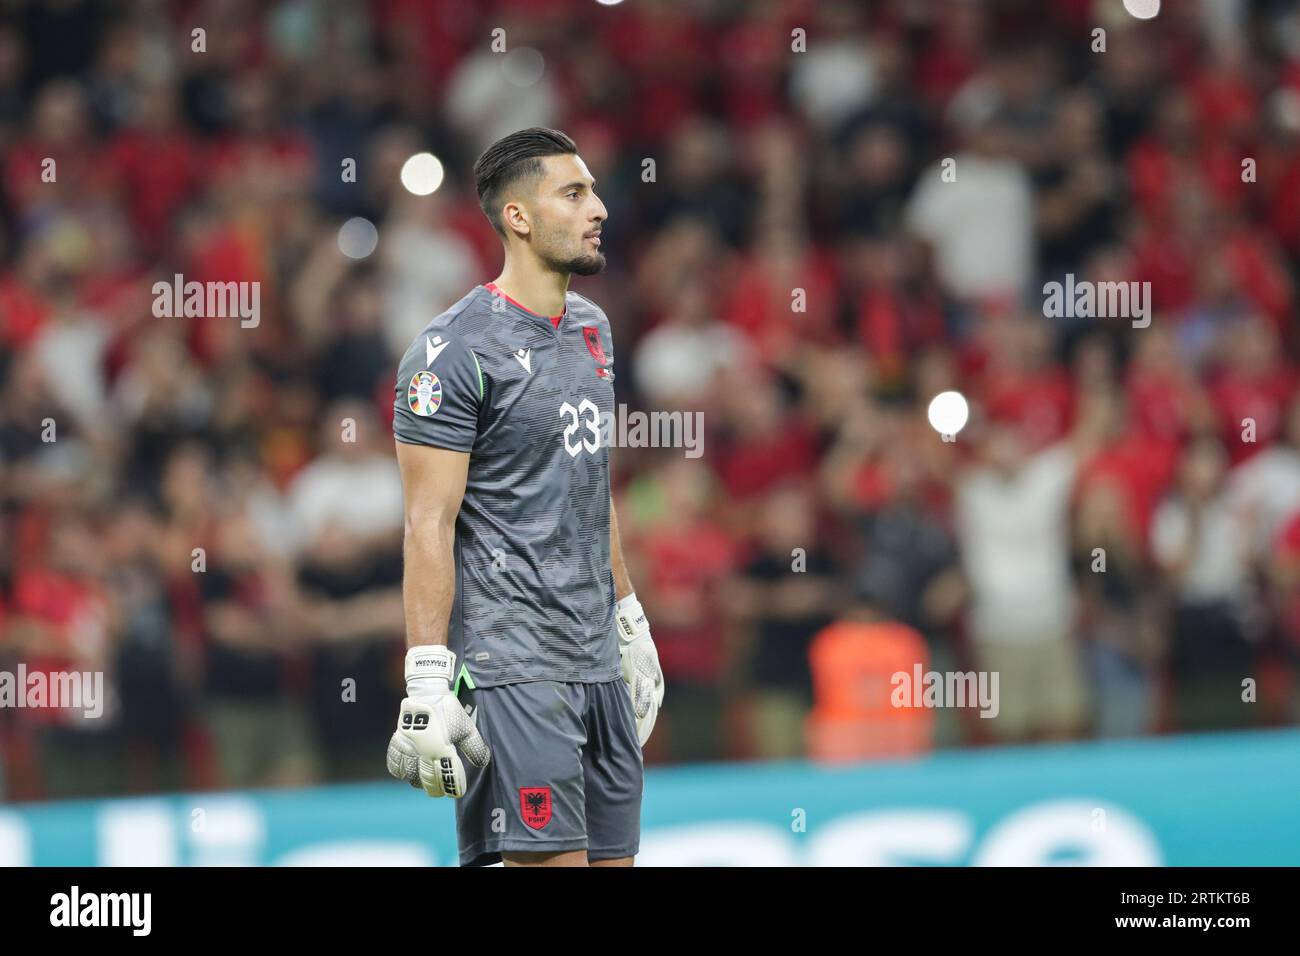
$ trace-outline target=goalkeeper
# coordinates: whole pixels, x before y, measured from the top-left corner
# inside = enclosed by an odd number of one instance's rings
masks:
[[[625,569],[610,489],[608,452],[599,424],[614,408],[614,356],[609,320],[593,302],[567,290],[571,274],[592,275],[604,267],[599,234],[607,212],[572,141],[555,130],[532,129],[509,135],[486,150],[474,167],[480,204],[505,245],[505,266],[496,281],[475,287],[422,331],[399,364],[393,424],[406,510],[403,589],[407,628],[406,695],[388,751],[388,771],[435,796],[455,796],[460,865],[632,865],[639,843],[643,771],[641,747],[650,735],[663,699],[663,680],[650,631]]]

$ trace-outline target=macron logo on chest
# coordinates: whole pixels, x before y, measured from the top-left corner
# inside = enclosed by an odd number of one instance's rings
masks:
[[[520,348],[512,354],[530,376],[531,374],[531,348],[527,349]]]

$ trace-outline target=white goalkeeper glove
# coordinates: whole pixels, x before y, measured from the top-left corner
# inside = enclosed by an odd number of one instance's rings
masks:
[[[443,645],[426,645],[409,648],[406,658],[407,697],[402,701],[397,728],[390,741],[387,753],[387,766],[390,774],[424,790],[431,797],[463,797],[466,790],[466,775],[457,747],[475,767],[485,767],[491,758],[489,748],[464,707],[450,691],[456,655]]]
[[[651,637],[649,625],[643,610],[634,593],[617,602],[616,612],[622,675],[631,695],[637,726],[639,742],[643,746],[651,734],[664,698],[664,681],[656,649]]]

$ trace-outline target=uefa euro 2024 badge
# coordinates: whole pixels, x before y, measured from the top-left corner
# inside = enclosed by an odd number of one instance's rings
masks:
[[[426,370],[418,371],[412,378],[408,390],[408,401],[411,409],[415,414],[425,417],[432,416],[438,409],[441,403],[442,395],[442,386],[436,374]]]

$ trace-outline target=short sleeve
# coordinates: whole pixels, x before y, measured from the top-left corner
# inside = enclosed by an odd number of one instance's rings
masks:
[[[483,378],[478,360],[468,344],[453,335],[426,333],[408,350],[399,367],[396,385],[393,428],[396,439],[409,444],[422,444],[458,451],[470,452],[477,436],[478,415],[483,395]]]

